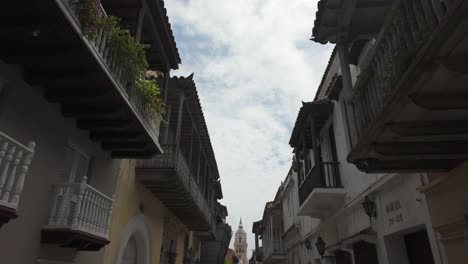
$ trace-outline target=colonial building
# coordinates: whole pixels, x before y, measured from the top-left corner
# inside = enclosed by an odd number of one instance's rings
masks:
[[[298,196],[299,202],[298,215],[311,217],[320,221],[315,223],[314,232],[307,238],[308,243],[321,244],[315,259],[322,259],[322,255],[329,259],[335,259],[336,263],[349,263],[353,258],[356,263],[426,263],[444,263],[428,212],[425,196],[416,189],[427,181],[426,174],[406,173],[368,174],[361,172],[346,159],[349,148],[349,135],[346,131],[347,120],[345,116],[346,111],[343,106],[344,89],[340,87],[343,76],[336,49],[332,56],[314,101],[304,103],[299,112],[289,143],[294,149],[294,169],[297,173]]]
[[[110,245],[106,256],[109,263],[125,255],[132,238],[140,243],[133,243],[139,258],[151,259],[151,263],[169,264],[174,263],[193,263],[197,261],[209,264],[222,263],[231,235],[231,228],[224,222],[228,210],[216,201],[223,197],[216,163],[195,84],[191,76],[187,77],[176,77],[160,79],[167,108],[166,121],[160,133],[160,140],[164,153],[148,160],[126,161],[121,165],[119,188],[116,195],[120,203],[116,203],[111,231],[111,238],[119,243]]]
[[[242,219],[240,219],[238,230],[235,232],[234,249],[236,255],[244,264],[248,263],[247,250],[248,246],[247,239],[247,235],[243,228]]]
[[[273,201],[266,203],[263,214],[262,220],[255,222],[253,226],[253,233],[255,234],[256,252],[256,260],[268,264],[278,264],[287,263],[286,254],[284,247],[282,238],[284,231],[283,218],[282,211],[283,209],[281,200],[284,192],[283,183],[279,188]],[[261,250],[258,246],[258,240],[261,236],[262,244]]]
[[[334,103],[334,111],[344,116],[345,125],[341,132],[346,140],[340,145],[345,146],[345,159],[356,165],[359,170],[369,173],[367,179],[378,177],[382,179],[389,177],[379,173],[399,173],[382,192],[370,191],[370,199],[382,207],[373,221],[383,218],[386,222],[381,225],[382,232],[389,234],[406,228],[410,222],[417,224],[427,200],[432,221],[425,224],[435,262],[444,261],[444,254],[449,263],[464,263],[468,257],[467,252],[468,239],[466,235],[468,208],[464,202],[467,198],[466,190],[468,186],[465,175],[468,156],[465,125],[467,113],[466,87],[467,77],[466,64],[462,58],[468,55],[467,36],[468,29],[466,25],[468,2],[462,0],[412,1],[371,1],[365,4],[356,1],[337,3],[331,0],[321,0],[313,32],[313,40],[320,43],[336,43],[337,59],[341,72],[337,77],[338,85],[326,85],[337,98],[339,103]],[[421,233],[403,235],[407,245],[426,236]],[[420,254],[407,253],[411,263],[418,263]],[[422,252],[420,246],[429,243],[419,241],[413,250]],[[411,194],[415,187],[424,194]],[[352,180],[359,183],[361,177],[353,176]],[[407,172],[421,172],[420,177]],[[442,243],[442,247],[438,247],[435,238]],[[387,243],[394,243],[389,235]],[[408,191],[399,186],[404,183]],[[340,94],[332,92],[342,89]]]
[[[20,1],[4,3],[0,11],[2,19],[1,33],[9,35],[9,41],[1,43],[0,61],[0,243],[3,263],[192,263],[203,259],[204,246],[214,244],[223,256],[231,235],[230,227],[224,221],[228,210],[216,201],[223,198],[217,166],[195,86],[191,78],[170,78],[170,70],[179,68],[180,58],[163,1],[132,0],[72,1],[65,0],[41,1]],[[160,101],[166,105],[163,116],[156,109],[162,105],[151,105],[157,100],[148,97],[147,88],[154,89],[156,83],[145,79],[145,72],[153,72],[161,92]]]
[[[121,159],[149,158],[162,152],[158,136],[161,117],[156,112],[149,111],[145,95],[135,87],[141,76],[132,75],[133,69],[138,74],[148,70],[166,71],[176,68],[180,61],[162,1],[157,2],[131,0],[127,1],[59,1],[32,1],[4,2],[0,11],[2,22],[1,33],[9,36],[9,41],[0,44],[3,51],[0,55],[0,178],[0,220],[3,225],[0,231],[0,245],[2,249],[2,263],[103,263],[104,248],[112,239],[109,235],[112,221],[117,178]],[[122,21],[120,25],[112,24],[113,29],[130,28],[119,35],[138,47],[141,41],[149,45],[147,52],[137,53],[129,49],[128,57],[138,57],[141,61],[134,64],[123,61],[119,48],[127,49],[109,40],[111,32],[95,21],[105,20],[109,22],[113,16],[118,16]]]

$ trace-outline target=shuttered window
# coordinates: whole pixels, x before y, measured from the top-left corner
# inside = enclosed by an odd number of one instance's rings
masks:
[[[69,143],[67,146],[65,153],[64,158],[63,166],[61,175],[60,180],[61,183],[80,183],[83,176],[87,176],[89,168],[90,159],[88,155],[73,144]]]

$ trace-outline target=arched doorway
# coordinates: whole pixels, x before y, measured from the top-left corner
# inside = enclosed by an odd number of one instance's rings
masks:
[[[150,231],[148,227],[144,221],[144,216],[140,214],[132,218],[125,228],[121,238],[118,254],[117,253],[115,264],[151,264],[151,252],[150,235]]]
[[[122,259],[122,264],[138,264],[137,259],[137,245],[134,236],[132,236],[128,241]]]

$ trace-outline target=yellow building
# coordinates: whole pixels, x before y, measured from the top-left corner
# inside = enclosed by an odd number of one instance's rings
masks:
[[[109,239],[111,243],[106,247],[105,263],[114,264],[159,264],[179,264],[200,261],[205,264],[217,260],[218,256],[210,253],[211,249],[218,248],[220,252],[230,242],[230,227],[223,222],[228,210],[216,202],[222,198],[222,193],[217,166],[194,82],[191,77],[187,78],[166,78],[165,83],[167,114],[159,137],[162,144],[163,154],[155,155],[152,159],[140,160],[122,160],[118,178]]]
[[[117,181],[116,194],[110,233],[110,242],[105,251],[104,263],[121,264],[139,263],[140,259],[144,259],[143,263],[173,263],[182,264],[184,256],[186,255],[190,236],[190,231],[156,198],[143,186],[139,183],[135,176],[135,169],[136,161],[128,160],[123,160],[121,163],[120,172]]]

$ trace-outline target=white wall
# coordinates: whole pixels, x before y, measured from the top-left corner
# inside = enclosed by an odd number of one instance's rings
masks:
[[[40,232],[41,228],[47,224],[53,199],[52,192],[52,185],[58,181],[62,166],[63,157],[67,143],[70,140],[81,147],[93,157],[90,184],[110,196],[114,193],[115,185],[115,179],[118,173],[119,161],[110,159],[110,153],[103,151],[98,143],[91,142],[87,131],[79,130],[76,126],[74,120],[64,118],[58,105],[49,103],[44,99],[42,88],[29,86],[20,79],[20,72],[14,70],[9,66],[0,62],[0,76],[8,80],[0,102],[0,130],[4,132],[21,142],[26,143],[31,140],[36,142],[36,151],[26,179],[18,211],[20,217],[3,226],[0,230],[0,247],[2,251],[2,263],[34,263],[41,253]],[[80,253],[82,258],[89,260],[86,256],[91,256],[91,259],[100,259],[100,253]]]

